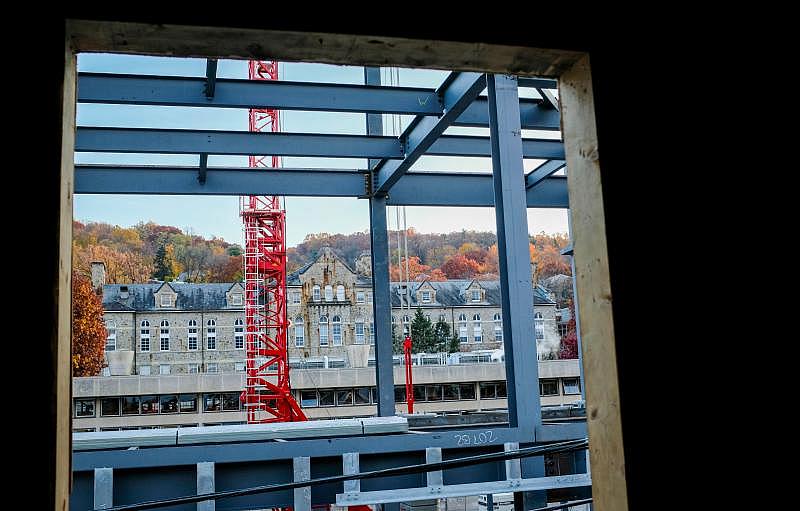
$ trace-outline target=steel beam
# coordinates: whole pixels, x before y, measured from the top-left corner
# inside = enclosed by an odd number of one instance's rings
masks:
[[[267,172],[244,168],[206,168],[204,185],[198,179],[199,167],[160,167],[75,165],[75,194],[221,195],[245,195],[249,194],[299,196],[363,197],[366,172],[357,170],[319,169],[272,169]],[[388,205],[489,207],[494,205],[491,174],[432,173],[408,173],[393,187],[391,195],[383,201]],[[568,208],[568,197],[565,176],[551,176],[526,192],[528,208]]]
[[[520,99],[520,106],[521,126],[523,129],[544,130],[560,130],[560,116],[559,112],[541,105],[542,101],[535,99]],[[456,120],[452,126],[488,127],[488,99],[480,97],[467,107],[467,108]]]
[[[94,468],[94,500],[93,509],[98,510],[107,509],[113,507],[113,468]]]
[[[78,103],[96,103],[231,108],[271,108],[285,110],[391,113],[409,115],[439,115],[443,113],[442,104],[435,90],[425,88],[391,87],[260,80],[216,79],[214,92],[210,98],[206,94],[207,78],[175,77],[84,73],[78,73]]]
[[[565,160],[551,160],[544,163],[529,173],[525,179],[526,185],[526,189],[530,189],[540,183],[565,166]]]
[[[518,82],[518,87],[529,88],[534,88],[557,89],[558,85],[557,80],[553,79],[541,78],[523,77],[519,77]]]
[[[391,308],[389,278],[389,256],[386,205],[386,197],[374,196],[370,198],[370,225],[373,293],[373,313],[375,333],[376,371],[376,384],[378,396],[378,416],[390,416],[395,415],[395,407],[392,342],[391,329]]]
[[[491,157],[491,142],[490,137],[442,135],[436,140],[426,152],[425,155],[446,156],[458,156]],[[522,153],[524,158],[533,159],[565,159],[563,142],[558,140],[542,139],[522,139]]]
[[[453,72],[436,91],[443,101],[443,115],[437,118],[427,117],[417,117],[408,127],[400,138],[405,150],[404,158],[399,161],[385,161],[377,167],[375,193],[386,193],[397,181],[400,177],[406,173],[419,157],[426,153],[439,136],[461,115],[485,87],[486,81],[485,73],[465,73]]]
[[[403,153],[398,138],[354,135],[328,135],[300,133],[260,133],[237,131],[154,129],[135,128],[78,127],[76,133],[75,152],[155,153],[164,154],[186,154],[263,155],[370,158],[403,158]]]
[[[525,190],[517,83],[515,78],[503,75],[488,75],[487,80],[489,96],[489,110],[496,222],[497,226],[500,283],[501,291],[503,333],[508,393],[509,422],[511,426],[534,430],[541,426],[541,411],[539,392],[531,392],[530,384],[539,380],[535,341],[531,335],[534,330],[532,311],[533,305],[527,219],[527,202]]]
[[[297,457],[293,459],[293,482],[307,481],[311,479],[310,457]],[[293,509],[297,511],[311,511],[311,486],[307,486],[293,489],[294,500]]]
[[[585,474],[570,475],[482,482],[441,486],[441,489],[427,487],[394,489],[348,494],[336,494],[336,506],[348,506],[387,503],[392,502],[409,502],[422,500],[446,498],[494,493],[538,491],[560,488],[569,488],[591,486],[591,479]]]
[[[201,462],[197,464],[197,494],[200,495],[214,493],[215,491],[215,464],[212,462]],[[215,500],[205,500],[207,501],[198,502],[196,507],[197,511],[215,511]]]
[[[356,453],[344,453],[342,457],[343,461],[342,472],[343,474],[352,475],[358,474],[360,470],[359,457],[359,453],[355,452]],[[360,487],[361,479],[355,479],[351,480],[343,481],[343,490],[345,493],[360,492],[361,485]]]
[[[218,59],[207,59],[206,74],[206,80],[204,93],[207,99],[213,99],[215,94],[217,76],[216,78]]]

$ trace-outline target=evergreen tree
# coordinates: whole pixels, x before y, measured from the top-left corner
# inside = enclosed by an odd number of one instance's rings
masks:
[[[436,351],[452,353],[451,346],[451,342],[452,338],[450,330],[450,325],[444,320],[440,318],[434,326],[433,330],[435,347],[436,346]]]
[[[429,353],[437,351],[437,347],[435,342],[433,325],[430,320],[423,314],[422,309],[418,307],[411,324],[412,348],[412,353]]]
[[[170,249],[168,251],[166,244],[161,244],[157,250],[154,262],[155,269],[153,274],[153,278],[164,281],[171,281],[176,277],[175,272],[175,263]]]
[[[399,355],[403,354],[403,339],[398,336],[396,332],[395,325],[393,322],[391,326],[392,345],[393,349],[393,354]]]
[[[448,349],[448,353],[455,353],[460,351],[460,341],[456,332],[455,331],[449,341]]]

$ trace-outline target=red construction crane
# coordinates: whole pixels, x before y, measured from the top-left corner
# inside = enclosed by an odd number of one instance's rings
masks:
[[[246,365],[247,379],[241,399],[246,411],[248,423],[303,421],[307,419],[291,393],[287,347],[287,333],[289,326],[287,317],[286,276],[285,211],[281,208],[279,196],[249,196],[240,198],[240,212],[244,225],[245,236],[244,261]],[[249,109],[249,132],[279,132],[279,112],[275,109]],[[250,60],[249,65],[249,80],[278,80],[278,62]],[[279,157],[249,156],[249,166],[256,168],[279,168]],[[271,158],[271,165],[267,164],[267,158]]]

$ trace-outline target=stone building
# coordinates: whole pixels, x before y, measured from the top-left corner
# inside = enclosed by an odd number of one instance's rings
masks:
[[[96,263],[92,270],[94,287],[102,290],[108,336],[107,349],[110,366],[105,373],[154,375],[230,372],[243,372],[245,367],[244,289],[241,283],[211,283],[197,284],[178,282],[142,284],[105,284],[102,263]],[[288,353],[291,366],[311,368],[363,367],[374,364],[374,327],[372,307],[373,296],[369,254],[362,254],[355,262],[356,271],[328,248],[322,248],[316,259],[287,276]],[[496,353],[502,346],[502,312],[499,282],[488,280],[453,280],[441,282],[426,281],[407,284],[390,283],[392,320],[397,336],[409,327],[417,307],[434,323],[443,319],[460,339],[460,352]],[[533,287],[535,330],[528,341],[536,343],[540,360],[552,358],[559,346],[559,334],[556,322],[556,305],[543,287]],[[114,362],[122,359],[122,364],[128,368],[116,370]]]

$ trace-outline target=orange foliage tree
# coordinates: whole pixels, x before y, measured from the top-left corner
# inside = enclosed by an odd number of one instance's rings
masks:
[[[421,264],[419,256],[412,256],[408,258],[408,272],[407,279],[410,281],[414,281],[418,279],[418,277],[427,278],[431,271],[431,267],[427,265]],[[401,280],[401,268],[393,264],[390,267],[390,281],[397,282]],[[402,272],[405,273],[406,263],[406,258],[401,259]]]
[[[107,332],[103,318],[103,308],[101,299],[94,291],[90,280],[73,270],[72,275],[72,339],[71,343],[72,375],[76,377],[89,376],[95,376],[99,374],[104,364],[104,354]]]
[[[468,258],[462,254],[457,254],[447,259],[441,267],[442,272],[450,279],[466,279],[473,278],[476,274],[480,273],[480,263]]]

